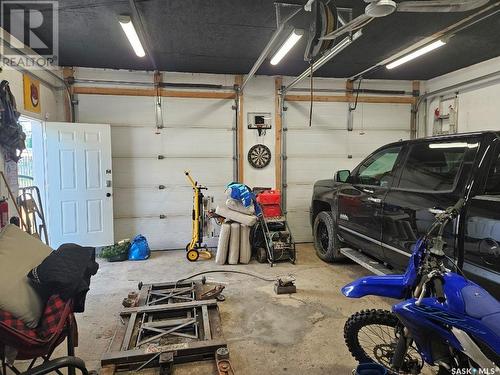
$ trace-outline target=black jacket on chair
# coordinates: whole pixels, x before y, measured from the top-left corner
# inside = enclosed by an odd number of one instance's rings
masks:
[[[84,310],[86,295],[89,289],[91,276],[97,273],[99,266],[95,260],[95,247],[83,247],[79,245],[69,243],[62,245],[55,251],[45,258],[41,264],[33,269],[28,273],[28,277],[32,285],[45,302],[52,295],[57,294],[64,300],[73,299],[74,305],[73,312],[83,312]]]

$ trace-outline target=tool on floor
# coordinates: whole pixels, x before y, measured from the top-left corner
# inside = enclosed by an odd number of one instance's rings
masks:
[[[234,372],[231,364],[229,360],[229,351],[226,347],[222,347],[218,349],[217,350],[215,354],[216,362],[218,373],[220,375],[234,375]]]
[[[278,294],[296,293],[296,289],[295,282],[296,278],[292,275],[290,275],[272,278],[267,278],[263,276],[249,272],[234,270],[220,269],[222,270],[215,270],[203,271],[189,276],[184,278],[177,281],[177,283],[184,282],[195,277],[210,273],[229,273],[240,274],[256,278],[264,281],[271,282],[275,282],[275,292]],[[203,276],[202,279],[202,283],[204,284],[205,277]]]
[[[139,294],[136,292],[132,291],[131,293],[130,291],[127,297],[123,299],[122,304],[126,308],[138,306],[139,300]]]
[[[192,262],[197,261],[200,257],[204,259],[211,259],[212,255],[205,244],[204,246],[203,243],[204,233],[208,233],[208,226],[210,219],[208,215],[210,202],[214,201],[212,197],[204,197],[202,190],[208,190],[206,186],[200,185],[191,176],[189,171],[185,171],[185,174],[193,189],[193,199],[192,222],[192,239],[186,246],[186,256],[188,260]]]
[[[287,294],[296,293],[295,278],[288,276],[290,277],[285,277],[279,278],[275,281],[274,288],[275,293],[279,295],[280,294]]]
[[[216,299],[221,302],[225,300],[224,296],[221,294],[225,287],[224,285],[216,285],[215,287],[201,294],[199,299],[202,300]]]

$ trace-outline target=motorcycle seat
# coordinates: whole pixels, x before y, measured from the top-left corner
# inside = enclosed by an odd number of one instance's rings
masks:
[[[465,308],[465,312],[470,316],[479,319],[486,317],[493,314],[500,314],[500,303],[496,299],[483,289],[476,285],[468,285],[462,289],[462,296],[464,303]]]

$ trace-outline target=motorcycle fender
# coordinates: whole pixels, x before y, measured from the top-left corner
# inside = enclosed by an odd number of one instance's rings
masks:
[[[346,297],[353,298],[358,298],[370,295],[401,299],[405,298],[405,294],[407,287],[408,279],[403,275],[387,275],[385,276],[369,276],[360,278],[355,281],[348,284],[341,289],[341,291]]]

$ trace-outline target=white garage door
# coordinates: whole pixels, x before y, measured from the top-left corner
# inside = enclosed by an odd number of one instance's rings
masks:
[[[206,99],[162,98],[164,129],[156,135],[154,108],[154,98],[148,97],[105,96],[83,95],[79,99],[79,121],[111,123],[111,130],[114,184],[114,217],[115,239],[128,238],[140,233],[146,236],[152,249],[173,249],[184,248],[191,238],[192,189],[185,178],[184,170],[190,170],[193,178],[209,188],[207,194],[215,197],[216,202],[222,201],[224,186],[233,180],[233,151],[235,116],[232,106],[233,100]]]
[[[287,177],[286,200],[287,216],[296,242],[308,242],[312,240],[309,212],[314,181],[332,178],[337,169],[352,169],[369,154],[382,145],[402,139],[408,139],[410,135],[410,105],[394,104],[358,104],[353,119],[354,131],[347,131],[348,107],[346,103],[314,103],[312,127],[308,127],[309,103],[301,102],[286,102],[288,109],[284,115],[284,127],[288,129],[284,134],[286,138],[286,173]]]

